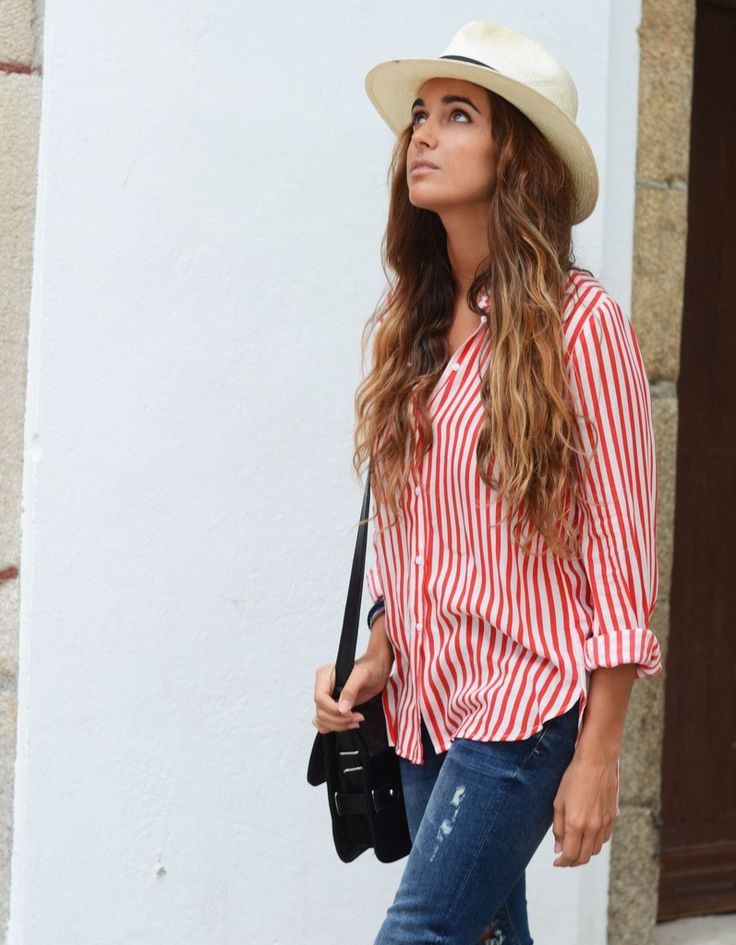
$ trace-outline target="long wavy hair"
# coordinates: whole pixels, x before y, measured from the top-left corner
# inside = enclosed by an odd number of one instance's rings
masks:
[[[567,514],[571,495],[578,487],[576,419],[563,351],[563,315],[566,283],[574,264],[572,237],[575,192],[566,166],[535,125],[511,103],[487,89],[491,106],[491,130],[497,153],[496,184],[489,197],[488,232],[489,258],[480,266],[466,296],[467,306],[481,316],[478,301],[483,292],[488,294],[491,353],[480,391],[486,417],[478,437],[476,456],[479,476],[507,502],[512,540],[528,555],[541,536],[551,551],[569,558],[577,553],[576,534]],[[411,204],[406,177],[406,154],[414,130],[411,123],[396,140],[389,169],[390,200],[387,224],[381,246],[382,267],[390,286],[365,325],[362,338],[363,364],[372,329],[376,328],[371,369],[356,391],[353,465],[359,476],[362,464],[370,460],[373,496],[396,520],[411,468],[432,445],[433,431],[426,403],[451,355],[446,335],[452,324],[457,287],[447,254],[445,230],[438,214]],[[411,401],[415,400],[418,436],[413,437]]]

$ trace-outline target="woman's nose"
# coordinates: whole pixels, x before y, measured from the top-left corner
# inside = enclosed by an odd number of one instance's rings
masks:
[[[433,144],[436,139],[436,132],[433,126],[429,125],[429,120],[425,119],[422,123],[416,126],[413,135],[413,140],[415,144],[418,143]]]

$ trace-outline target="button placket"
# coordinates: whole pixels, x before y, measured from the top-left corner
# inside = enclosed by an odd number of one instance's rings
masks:
[[[412,561],[416,604],[416,609],[412,616],[415,638],[420,634],[423,623],[423,611],[425,550],[424,505],[421,480],[424,461],[422,461],[416,469],[413,486],[414,502],[414,531],[415,537]]]
[[[418,606],[415,616],[415,634],[419,634],[422,628],[423,614],[424,576],[424,555],[423,551],[425,539],[424,514],[421,487],[417,486],[415,492],[417,507],[417,513],[415,519],[417,530],[417,544],[418,552],[414,560],[416,571],[417,597]]]
[[[416,468],[413,492],[414,500],[414,537],[412,567],[413,598],[416,602],[416,611],[411,615],[414,623],[412,635],[414,641],[412,670],[416,700],[414,709],[416,720],[415,731],[421,732],[422,710],[422,630],[424,623],[424,615],[423,611],[425,590],[425,545],[426,539],[425,516],[426,493],[423,487],[422,478],[427,459],[426,455]],[[419,754],[424,755],[420,736]]]
[[[465,340],[457,349],[452,357],[448,362],[445,368],[429,396],[428,405],[432,402],[441,389],[445,386],[449,378],[454,376],[462,367],[462,363],[471,344],[477,338],[478,334],[487,324],[487,315],[480,316],[478,327]]]

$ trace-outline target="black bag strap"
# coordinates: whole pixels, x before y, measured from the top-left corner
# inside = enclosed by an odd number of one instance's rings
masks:
[[[370,464],[367,471],[365,488],[361,512],[361,521],[358,530],[340,640],[335,669],[335,688],[333,692],[333,698],[337,699],[354,666],[358,635],[367,543],[367,521],[370,509]]]

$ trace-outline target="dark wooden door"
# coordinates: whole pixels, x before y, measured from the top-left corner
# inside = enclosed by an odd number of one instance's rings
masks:
[[[688,202],[688,235],[680,373],[678,383],[679,408],[674,549],[665,706],[665,728],[662,782],[661,868],[658,919],[736,910],[736,2],[697,2]]]

